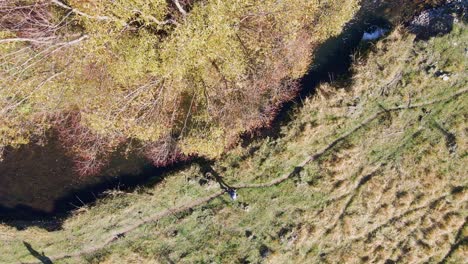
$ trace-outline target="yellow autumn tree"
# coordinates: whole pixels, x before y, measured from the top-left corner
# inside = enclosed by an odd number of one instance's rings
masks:
[[[219,156],[228,145],[234,143],[239,133],[267,125],[280,104],[293,96],[297,87],[294,82],[306,73],[314,47],[331,35],[337,34],[358,8],[358,1],[264,0],[220,0],[198,1],[135,0],[97,1],[73,0],[14,0],[0,3],[0,76],[0,147],[25,145],[32,139],[45,136],[51,129],[64,130],[63,135],[80,132],[80,137],[65,136],[72,152],[85,158],[94,155],[103,159],[119,145],[131,140],[139,142],[138,147],[151,155],[166,154],[157,160],[169,159],[176,153],[197,153],[211,157]]]

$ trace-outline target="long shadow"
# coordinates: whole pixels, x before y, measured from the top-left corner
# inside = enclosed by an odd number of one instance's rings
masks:
[[[206,158],[200,157],[193,161],[197,162],[200,167],[201,172],[208,180],[212,179],[216,181],[219,184],[220,188],[227,192],[232,198],[235,197],[235,189],[226,183],[223,178],[213,167],[214,163],[215,163],[214,160],[204,159]]]
[[[392,28],[391,23],[383,17],[372,13],[368,14],[368,10],[364,8],[357,13],[355,18],[347,24],[340,35],[328,39],[315,50],[313,56],[314,60],[308,72],[300,81],[301,90],[295,100],[284,103],[272,122],[272,126],[259,129],[253,133],[246,133],[241,136],[241,143],[244,147],[248,145],[253,141],[267,137],[276,138],[280,136],[281,127],[292,121],[292,117],[291,110],[296,107],[301,107],[303,104],[303,99],[314,94],[318,85],[322,83],[327,83],[338,82],[344,85],[348,86],[352,84],[352,73],[350,68],[353,61],[353,55],[357,53],[363,55],[367,54],[372,44],[371,42],[361,42],[363,33],[370,28],[375,26],[388,29]]]
[[[31,254],[33,256],[38,259],[41,263],[46,264],[53,264],[52,260],[46,256],[45,255],[44,253],[40,253],[34,249],[32,247],[30,244],[24,241],[23,242],[24,245]]]
[[[417,12],[434,7],[434,4],[413,2],[402,0],[387,1],[363,0],[360,9],[352,20],[346,24],[341,33],[337,36],[330,38],[323,43],[314,51],[313,56],[314,60],[308,72],[304,77],[300,79],[300,85],[301,89],[298,95],[294,100],[284,103],[274,119],[271,126],[259,129],[253,133],[249,132],[241,135],[241,144],[245,147],[255,140],[267,137],[276,138],[280,136],[281,127],[289,123],[292,119],[291,110],[295,107],[300,107],[304,104],[302,99],[314,94],[318,85],[322,83],[329,83],[337,81],[344,86],[350,86],[352,83],[352,72],[350,68],[353,61],[353,55],[358,54],[365,57],[369,52],[373,42],[361,42],[363,33],[375,26],[389,30],[395,26],[402,24],[409,27],[409,22]]]
[[[101,197],[106,190],[118,188],[123,191],[130,191],[140,184],[153,185],[161,181],[165,176],[166,172],[184,169],[193,162],[200,162],[203,173],[212,175],[222,188],[228,191],[232,190],[212,168],[209,160],[194,157],[165,168],[159,168],[139,163],[143,168],[138,174],[114,173],[116,176],[100,178],[100,181],[85,185],[71,188],[74,183],[70,178],[57,184],[55,178],[44,172],[39,179],[32,179],[36,182],[29,183],[26,175],[39,171],[48,172],[45,168],[39,170],[35,167],[37,163],[49,168],[57,162],[61,166],[52,174],[59,179],[64,179],[64,175],[74,175],[70,170],[72,163],[65,156],[63,150],[58,146],[54,145],[37,149],[24,149],[10,157],[10,168],[4,168],[4,171],[15,171],[17,167],[22,167],[18,175],[3,176],[0,162],[0,182],[10,178],[10,183],[14,183],[16,188],[25,188],[15,183],[21,176],[26,177],[24,186],[31,186],[31,190],[19,190],[23,197],[27,197],[30,191],[34,191],[38,195],[28,203],[17,202],[15,206],[0,206],[0,217],[6,224],[21,229],[31,226],[37,226],[50,230],[60,229],[63,221],[76,208],[85,205],[91,204]],[[372,26],[390,27],[390,23],[377,13],[381,11],[370,12],[363,7],[353,20],[347,24],[341,34],[326,41],[314,53],[314,62],[307,75],[300,80],[302,90],[295,100],[284,104],[273,123],[273,127],[262,129],[257,133],[242,136],[242,145],[247,145],[253,140],[265,137],[278,137],[281,126],[291,121],[291,108],[302,104],[302,98],[309,96],[315,92],[315,88],[321,83],[340,79],[350,83],[351,77],[350,66],[352,62],[352,55],[358,50],[365,52],[369,45],[363,45],[360,41],[365,30]],[[41,199],[54,201],[48,210],[41,209]],[[58,195],[47,196],[49,192],[54,192],[56,188],[63,188],[62,193]],[[41,190],[38,185],[51,183],[49,181],[55,184]],[[27,166],[18,166],[14,164],[20,160],[27,162]],[[2,196],[0,185],[0,202],[9,197],[6,195]],[[6,188],[4,193],[8,193],[15,188]],[[29,152],[32,156],[25,159]],[[55,153],[52,157],[49,153]]]
[[[32,226],[36,226],[51,231],[60,230],[63,222],[73,211],[83,206],[91,206],[100,198],[106,197],[106,191],[117,189],[124,192],[133,192],[135,188],[144,184],[147,186],[154,186],[164,179],[165,175],[169,172],[181,171],[191,164],[192,159],[187,160],[167,167],[160,168],[149,165],[145,165],[138,175],[129,174],[103,178],[101,182],[87,186],[83,188],[75,189],[53,201],[53,209],[49,211],[34,208],[27,205],[19,205],[10,208],[0,206],[0,212],[1,222],[17,229],[22,230]]]
[[[125,159],[118,154],[111,158],[111,162],[103,175],[96,177],[81,179],[73,169],[73,161],[67,156],[65,151],[58,141],[51,139],[44,147],[32,144],[16,149],[7,150],[4,161],[0,163],[0,222],[21,230],[31,226],[36,226],[51,231],[61,229],[62,223],[73,211],[85,205],[92,205],[96,200],[105,196],[106,191],[115,189],[126,192],[132,191],[141,184],[154,185],[162,180],[167,172],[183,169],[188,165],[193,157],[188,157],[185,161],[162,168],[155,167],[149,164],[141,158]]]

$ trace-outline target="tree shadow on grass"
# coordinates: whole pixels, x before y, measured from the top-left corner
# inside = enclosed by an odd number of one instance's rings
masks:
[[[27,243],[28,242],[23,241],[24,246],[25,246],[32,256],[33,256],[38,259],[41,263],[46,264],[53,264],[52,260],[46,256],[45,255],[42,251],[42,253],[40,253],[33,248],[32,248],[31,244]]]

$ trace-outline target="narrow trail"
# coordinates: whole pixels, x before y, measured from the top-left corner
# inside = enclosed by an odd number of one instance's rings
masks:
[[[307,157],[290,171],[275,179],[269,182],[254,184],[246,184],[232,185],[232,189],[245,189],[268,188],[282,183],[291,178],[299,172],[308,164],[318,159],[332,149],[338,144],[382,115],[391,112],[416,109],[427,106],[450,101],[459,97],[468,92],[468,88],[460,90],[448,97],[416,104],[409,105],[405,105],[384,109],[373,114],[350,130],[334,140],[318,151],[314,154]],[[146,217],[139,220],[130,225],[121,228],[111,233],[108,238],[101,243],[93,246],[88,247],[76,252],[57,255],[48,257],[51,261],[55,261],[70,258],[79,257],[84,255],[91,254],[102,249],[116,241],[120,238],[142,226],[159,220],[165,217],[187,211],[203,204],[207,203],[220,196],[226,193],[226,190],[222,190],[208,196],[198,199],[184,205],[171,208]],[[25,264],[39,264],[42,262],[19,262]],[[425,205],[410,211],[421,210],[429,205]],[[399,216],[394,219],[390,219],[384,226],[401,217]],[[358,237],[354,239],[362,239],[362,237]]]

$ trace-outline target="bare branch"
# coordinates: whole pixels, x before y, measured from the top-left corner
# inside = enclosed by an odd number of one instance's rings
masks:
[[[106,16],[96,16],[90,15],[81,11],[71,7],[63,3],[58,0],[51,0],[51,2],[60,7],[71,11],[72,12],[76,14],[87,18],[99,20],[104,21],[116,21],[116,19]]]
[[[176,6],[180,13],[185,17],[187,14],[187,13],[183,8],[178,0],[172,0],[172,1]]]
[[[54,36],[50,37],[38,38],[37,39],[29,38],[14,38],[0,39],[0,44],[6,43],[23,42],[31,42],[40,44],[44,44],[51,43],[53,39],[54,39],[58,38]]]
[[[51,0],[51,2],[62,8],[66,9],[75,14],[84,17],[101,21],[118,21],[118,19],[107,16],[103,16],[91,15],[66,5],[58,0]],[[144,15],[148,18],[153,22],[159,25],[163,25],[170,24],[178,25],[178,23],[173,19],[169,19],[162,21],[158,20],[153,15]],[[136,13],[142,14],[140,10],[134,10],[135,14]],[[186,12],[182,9],[178,9],[183,11],[186,15]],[[182,8],[179,3],[178,7]],[[128,25],[127,22],[126,25]]]

